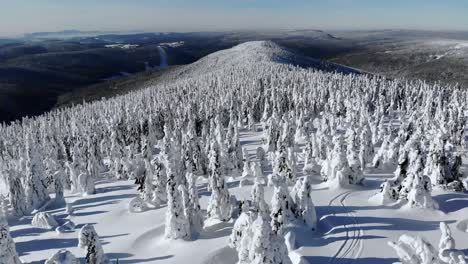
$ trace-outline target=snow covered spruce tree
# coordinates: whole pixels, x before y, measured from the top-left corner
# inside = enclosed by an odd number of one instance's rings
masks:
[[[166,161],[166,171],[168,179],[167,182],[167,205],[165,227],[165,239],[187,239],[191,237],[190,223],[184,211],[183,195],[181,191],[184,191],[183,186],[181,189],[181,176],[177,174],[176,163],[175,149],[171,149],[168,153]]]
[[[252,223],[252,228],[253,234],[251,238],[249,252],[249,262],[245,263],[253,263],[258,264],[262,263],[283,264],[292,264],[292,263],[288,255],[288,251],[285,242],[284,237],[273,230],[269,224],[269,218],[267,214],[263,213],[258,215],[257,219]]]
[[[210,162],[209,167],[211,172],[210,177],[211,194],[207,210],[208,216],[211,220],[227,221],[230,219],[230,215],[231,207],[229,202],[230,198],[229,192],[225,183],[224,176],[221,174],[220,157],[219,153],[220,151],[217,141],[212,141],[211,145],[210,156]]]
[[[360,184],[365,180],[359,167],[354,166],[351,168],[348,162],[348,160],[344,151],[344,145],[341,136],[338,135],[333,138],[333,151],[329,154],[330,158],[327,159],[324,163],[321,173],[325,181],[329,182],[332,187],[336,188],[341,187],[345,187],[351,184]]]
[[[460,250],[456,250],[456,244],[449,227],[445,222],[441,222],[440,225],[441,237],[439,243],[439,255],[438,253],[439,258],[442,263],[453,264],[466,264],[465,254]]]
[[[79,261],[70,251],[62,249],[63,250],[60,250],[53,255],[47,260],[46,260],[44,264],[79,264]]]
[[[425,174],[429,176],[433,185],[457,191],[462,191],[464,188],[462,181],[462,175],[460,171],[461,161],[461,156],[454,154],[455,150],[453,145],[448,142],[448,137],[443,132],[439,131],[436,135],[434,140],[431,141],[428,157],[426,164]]]
[[[395,251],[398,257],[402,264],[434,264],[438,262],[437,250],[428,242],[424,239],[420,237],[414,237],[406,234],[401,236],[397,242],[389,242],[388,245],[392,247]]]
[[[38,209],[46,203],[50,198],[47,190],[47,186],[45,182],[44,167],[39,151],[38,146],[35,146],[34,142],[29,136],[26,141],[26,157],[25,162],[26,178],[25,185],[26,183],[25,191],[26,199],[26,203],[31,211],[35,209]]]
[[[296,219],[295,217],[297,210],[296,206],[293,201],[290,195],[287,187],[285,178],[276,174],[272,174],[271,180],[274,186],[274,191],[271,203],[271,227],[274,232],[279,234],[283,234],[283,229]]]
[[[85,264],[106,264],[110,263],[108,259],[103,250],[99,237],[97,233],[92,225],[86,225],[81,228],[78,239],[79,241],[79,247],[86,249]]]
[[[279,176],[283,178],[287,184],[294,184],[296,180],[296,176],[291,166],[288,161],[288,153],[285,146],[282,145],[277,152],[276,155],[274,162],[273,170],[273,174]]]
[[[299,178],[296,184],[293,191],[293,200],[296,206],[296,214],[298,218],[302,220],[307,227],[312,230],[316,230],[317,226],[317,216],[315,208],[311,196],[311,186],[309,181],[309,177],[305,177],[300,179]]]
[[[0,209],[0,263],[11,264],[20,264],[22,263],[19,258],[16,250],[15,244],[11,236],[9,231],[9,227],[6,218],[5,213],[1,207]]]

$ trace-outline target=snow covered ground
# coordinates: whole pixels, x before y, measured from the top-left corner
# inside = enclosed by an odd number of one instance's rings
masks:
[[[433,192],[433,196],[441,206],[440,211],[417,209],[398,209],[374,204],[368,201],[378,190],[380,184],[387,178],[392,176],[391,172],[373,171],[369,168],[366,174],[367,179],[365,185],[344,189],[329,189],[318,174],[314,176],[312,198],[316,206],[319,222],[319,229],[315,232],[297,230],[297,248],[292,255],[292,259],[297,255],[303,256],[310,263],[330,263],[389,264],[397,261],[395,253],[386,243],[391,240],[395,241],[403,234],[420,235],[436,246],[440,238],[439,222],[444,221],[448,223],[459,248],[468,254],[468,234],[464,232],[468,221],[468,194],[448,192],[439,190]],[[237,260],[237,253],[226,245],[234,222],[215,224],[206,228],[199,238],[193,241],[164,241],[164,230],[165,208],[155,209],[140,213],[129,213],[128,202],[137,195],[136,185],[129,181],[102,181],[97,186],[97,194],[86,197],[71,195],[66,196],[67,202],[73,202],[75,213],[69,218],[77,224],[75,231],[63,234],[31,227],[31,217],[26,217],[17,222],[11,221],[11,233],[15,240],[18,252],[23,261],[41,263],[59,249],[66,248],[78,257],[84,258],[85,251],[78,248],[78,229],[87,224],[93,224],[101,238],[104,250],[110,259],[119,259],[119,263],[179,263],[209,264],[213,263],[234,264]],[[255,149],[261,145],[262,133],[243,130],[241,134],[241,144],[254,156]],[[238,179],[228,182],[229,192],[239,199],[249,199],[252,186],[239,187]],[[205,190],[206,182],[198,181],[202,207],[205,211],[210,193]],[[63,223],[67,215],[63,209],[49,211]],[[266,187],[265,197],[266,201],[271,201],[272,191],[271,187]],[[303,166],[299,162],[298,169]]]
[[[388,241],[397,241],[402,234],[423,236],[431,244],[437,246],[441,236],[439,229],[440,222],[446,222],[451,229],[453,237],[457,243],[457,248],[466,254],[468,253],[468,236],[466,232],[468,224],[468,194],[464,192],[446,191],[436,187],[432,194],[428,191],[427,181],[423,188],[417,179],[423,179],[422,162],[418,157],[422,156],[420,148],[424,147],[425,154],[446,159],[453,156],[437,153],[437,146],[418,133],[422,134],[433,142],[438,142],[436,138],[431,138],[433,130],[439,132],[437,125],[442,127],[451,125],[446,133],[454,131],[451,135],[455,140],[464,127],[459,128],[457,121],[463,120],[463,107],[450,109],[444,107],[444,97],[439,95],[439,108],[432,111],[439,113],[434,118],[439,122],[411,123],[401,116],[403,112],[399,109],[388,108],[390,112],[387,116],[382,115],[385,111],[378,112],[374,110],[376,114],[382,114],[379,125],[371,119],[361,131],[368,131],[370,126],[374,127],[376,132],[382,132],[384,138],[391,137],[390,131],[387,136],[386,132],[402,123],[400,133],[394,136],[396,140],[403,138],[405,142],[398,145],[398,160],[384,164],[393,167],[385,169],[376,169],[370,168],[370,162],[363,161],[364,168],[363,172],[366,179],[362,185],[355,182],[351,183],[361,171],[361,166],[357,170],[354,164],[348,163],[348,159],[353,162],[357,159],[353,156],[347,158],[344,153],[343,146],[349,147],[349,154],[355,154],[353,142],[344,143],[340,141],[342,130],[346,129],[346,140],[360,137],[360,146],[369,146],[384,149],[384,139],[376,145],[372,145],[371,132],[360,132],[358,136],[352,125],[359,125],[358,117],[367,122],[371,117],[361,113],[369,108],[358,108],[372,103],[372,96],[364,98],[359,93],[365,94],[370,90],[373,95],[381,96],[379,107],[387,107],[385,100],[391,100],[385,97],[384,93],[374,88],[380,84],[386,91],[397,92],[403,90],[410,94],[414,89],[427,96],[426,100],[432,103],[434,92],[425,86],[418,86],[414,84],[401,88],[397,82],[385,82],[379,79],[369,79],[365,76],[342,75],[334,73],[318,73],[311,69],[306,70],[285,65],[299,61],[309,61],[270,42],[253,42],[239,45],[231,49],[215,53],[191,65],[178,69],[172,73],[174,78],[185,78],[178,82],[160,85],[145,91],[140,94],[136,92],[123,97],[81,106],[65,113],[70,114],[63,119],[52,115],[51,119],[54,123],[55,127],[68,128],[66,121],[73,117],[73,125],[76,129],[85,128],[89,130],[76,132],[77,137],[76,142],[82,139],[78,137],[84,134],[103,137],[100,148],[106,152],[108,142],[114,143],[109,145],[110,153],[106,156],[97,151],[101,158],[99,166],[92,164],[94,158],[88,158],[88,167],[92,169],[92,173],[74,173],[86,170],[79,167],[86,156],[80,161],[80,148],[91,150],[82,146],[75,145],[72,157],[77,169],[69,168],[74,165],[67,162],[69,173],[65,175],[74,180],[73,184],[82,192],[87,193],[96,178],[96,194],[84,196],[76,194],[66,193],[65,197],[67,202],[73,206],[75,212],[70,216],[64,208],[45,210],[55,217],[60,224],[72,219],[77,228],[61,233],[31,226],[32,217],[28,216],[18,219],[10,216],[11,235],[16,243],[16,248],[22,260],[26,262],[41,263],[60,249],[67,249],[83,261],[86,252],[78,247],[78,237],[79,229],[88,224],[93,225],[101,239],[104,250],[109,259],[123,263],[164,263],[183,264],[187,263],[202,264],[233,264],[237,262],[237,252],[228,246],[228,240],[233,228],[235,219],[227,222],[216,222],[206,218],[204,229],[190,241],[165,239],[166,206],[155,208],[139,213],[129,212],[129,202],[138,195],[137,187],[132,181],[116,180],[119,176],[136,176],[141,167],[137,166],[143,153],[147,151],[144,139],[138,144],[123,145],[122,141],[117,141],[116,131],[133,135],[126,130],[121,130],[121,123],[115,123],[115,126],[102,126],[117,117],[122,117],[122,109],[126,109],[125,121],[128,125],[141,128],[145,126],[144,119],[149,115],[155,120],[154,127],[161,116],[154,113],[151,104],[155,102],[166,100],[163,110],[167,111],[174,104],[182,108],[186,106],[184,102],[177,104],[177,97],[167,97],[174,93],[189,91],[198,96],[198,101],[187,101],[194,105],[223,99],[225,91],[231,93],[232,103],[230,108],[228,100],[221,105],[226,109],[236,109],[234,102],[239,98],[232,93],[232,89],[239,89],[239,94],[251,99],[250,95],[258,93],[257,98],[261,98],[275,102],[275,109],[270,114],[267,110],[270,105],[266,104],[264,112],[267,118],[268,132],[261,131],[260,126],[255,120],[252,113],[247,113],[247,119],[251,122],[244,122],[238,135],[235,128],[239,123],[235,116],[230,117],[228,130],[229,138],[235,138],[236,143],[230,146],[230,156],[234,153],[238,162],[237,150],[243,151],[237,143],[239,138],[241,147],[247,150],[252,160],[256,162],[256,152],[258,147],[263,145],[265,141],[269,142],[265,148],[274,147],[279,148],[275,152],[271,151],[267,154],[275,155],[274,161],[277,175],[284,166],[280,160],[282,158],[284,145],[277,147],[272,134],[277,136],[276,141],[281,136],[282,144],[289,144],[288,152],[291,156],[298,155],[298,163],[294,167],[298,177],[304,177],[302,170],[304,166],[305,155],[302,151],[305,147],[304,139],[300,137],[301,131],[312,131],[308,137],[309,154],[313,154],[311,145],[316,145],[314,150],[320,148],[311,160],[318,160],[321,156],[321,151],[323,146],[325,158],[320,160],[322,167],[335,165],[335,178],[329,178],[327,183],[323,182],[323,176],[329,177],[333,174],[328,170],[320,176],[317,172],[309,174],[312,185],[311,197],[314,203],[319,221],[316,231],[299,224],[290,227],[296,238],[295,245],[289,254],[293,264],[336,263],[356,263],[369,264],[378,263],[389,264],[397,261],[397,256],[394,250],[388,245]],[[407,160],[410,165],[405,179],[411,179],[408,193],[419,190],[423,195],[417,196],[428,199],[432,196],[439,205],[439,210],[423,209],[417,203],[412,209],[408,206],[382,205],[375,202],[375,194],[379,192],[381,184],[387,179],[392,178],[397,165],[405,170],[404,165]],[[219,118],[212,118],[211,122],[207,122],[207,142],[202,147],[211,146],[202,151],[209,152],[209,166],[212,172],[210,186],[225,186],[217,183],[218,177],[225,177],[229,191],[239,201],[250,198],[252,186],[247,184],[240,187],[240,175],[220,175],[219,171],[217,137],[221,138],[219,142],[224,142],[223,136],[224,132]],[[168,124],[163,129],[165,136],[156,140],[156,136],[161,130],[155,130],[148,136],[154,144],[148,148],[157,155],[156,164],[162,159],[172,180],[165,179],[164,186],[167,192],[174,191],[171,181],[175,181],[171,166],[183,163],[176,161],[183,152],[175,152],[170,148],[176,148],[177,144],[176,137],[171,137],[171,131]],[[296,118],[286,115],[281,119],[283,123],[275,123],[277,111],[282,108],[286,108],[294,104],[280,104],[281,100],[275,101],[279,98],[284,99],[290,93],[291,102],[300,102],[301,96],[308,97],[307,101],[316,100],[317,105],[323,104],[330,109],[330,113],[314,113],[314,118],[306,122],[301,119],[301,114]],[[38,179],[40,173],[32,173],[26,174],[29,178],[24,179],[26,188],[22,188],[20,177],[24,175],[23,171],[11,169],[7,172],[17,173],[17,178],[12,178],[11,183],[17,186],[17,191],[10,194],[12,209],[21,210],[20,203],[24,201],[20,191],[29,191],[42,186],[42,192],[37,191],[37,196],[28,195],[27,198],[36,197],[42,198],[38,194],[48,194],[45,187],[34,181]],[[211,192],[207,189],[207,179],[199,178],[197,182],[198,193],[200,197],[201,208],[205,217]],[[38,165],[42,164],[37,149],[28,146],[36,146],[28,140],[25,149],[31,152],[27,158],[28,164],[36,171],[42,169]],[[400,103],[408,107],[407,111],[418,111],[418,115],[422,113],[426,114],[431,111],[422,111],[420,105],[412,103],[413,97],[408,95],[403,99],[399,98]],[[127,155],[137,153],[133,160],[128,158],[124,169],[120,170],[118,166],[112,167],[113,154],[117,157],[113,162],[118,165],[124,156],[123,152]],[[451,94],[451,102],[464,106],[466,95],[460,92]],[[162,173],[153,173],[149,164],[143,174],[156,178],[157,185],[162,182]],[[297,140],[289,125],[290,119],[298,122],[302,130],[298,129]],[[105,168],[112,170],[112,179],[104,180],[100,177],[107,172],[99,173],[99,169]],[[265,187],[265,199],[269,204],[273,196],[273,187]],[[454,176],[466,175],[466,166],[462,164],[461,174],[458,173],[458,167],[453,164]],[[9,137],[16,139],[18,130],[13,130],[4,129]],[[191,152],[184,152],[186,161],[194,160],[198,162],[203,159],[191,157]],[[438,175],[436,170],[432,166],[436,163],[429,158],[427,168],[432,168],[431,174]],[[408,195],[397,198],[399,202],[408,203],[413,202]],[[91,113],[96,113],[96,119],[89,118],[84,114],[85,118],[76,113]],[[427,126],[427,135],[411,126]],[[264,176],[272,173],[271,162],[265,167]],[[259,93],[258,89],[263,89],[269,85],[272,92]],[[54,180],[54,190],[63,188],[58,180]],[[341,167],[332,163],[344,156]],[[282,170],[283,181],[290,180],[289,175]],[[329,188],[337,181],[345,187]],[[226,155],[221,158],[228,164],[233,161],[226,157],[233,157]],[[173,220],[176,210],[173,204],[172,211],[169,215]],[[325,99],[323,91],[327,91],[332,97]],[[364,153],[371,150],[363,147],[358,151]],[[114,151],[121,144],[124,152]],[[154,182],[144,182],[145,186],[151,187]],[[268,222],[268,236],[273,228]],[[293,159],[288,156],[287,169]],[[58,174],[53,175],[59,179],[62,171],[57,170]],[[450,111],[451,117],[445,117],[445,111]],[[283,215],[280,211],[275,217],[280,214],[287,219],[287,211]],[[142,152],[135,147],[141,143]],[[458,183],[460,176],[450,183]],[[181,183],[178,187],[186,187],[187,183]],[[30,203],[35,204],[35,199],[28,199]],[[225,206],[229,205],[226,198],[223,202]],[[352,169],[356,169],[352,174],[346,174]],[[277,238],[281,233],[275,234],[271,238]],[[144,100],[149,100],[150,104],[143,104]],[[317,92],[313,97],[308,92]],[[259,100],[251,105],[260,105]],[[105,111],[109,116],[100,116]],[[338,69],[339,65],[328,65]],[[246,129],[249,125],[254,127],[250,130]],[[145,166],[151,162],[145,159]],[[153,98],[151,92],[158,93]],[[340,101],[345,101],[345,105],[340,105]],[[415,143],[428,143],[421,146]],[[285,198],[281,198],[287,203],[290,201]],[[191,94],[185,98],[193,99]],[[187,113],[195,111],[192,107]],[[387,145],[390,153],[393,149]],[[405,191],[406,186],[399,186]],[[128,108],[136,112],[128,112]],[[236,110],[232,110],[231,114],[235,114]],[[348,115],[349,120],[342,117]],[[191,134],[191,130],[187,130],[187,134]],[[379,137],[379,133],[375,133],[375,137]],[[300,149],[296,150],[296,142]],[[466,156],[462,162],[466,164]],[[275,132],[280,127],[284,129]],[[409,131],[414,134],[404,134]],[[219,218],[220,213],[213,219]],[[445,151],[446,144],[441,151]],[[444,168],[449,167],[446,162]],[[26,172],[30,172],[28,165]],[[169,221],[170,225],[176,221]],[[258,204],[256,209],[261,210]],[[218,208],[214,208],[220,211],[225,211]],[[52,168],[51,163],[46,163]],[[347,98],[351,93],[355,94]],[[65,135],[71,132],[65,131]],[[11,153],[23,153],[19,151]],[[284,91],[288,93],[278,93]],[[6,145],[10,147],[16,145]],[[328,85],[330,89],[326,90]],[[211,105],[207,103],[206,107]],[[48,157],[50,162],[52,158]]]

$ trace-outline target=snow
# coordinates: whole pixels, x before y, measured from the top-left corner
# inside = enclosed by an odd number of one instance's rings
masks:
[[[79,258],[84,258],[84,251],[77,247],[78,229],[87,224],[92,224],[101,238],[104,251],[111,260],[119,259],[121,263],[198,263],[202,264],[217,263],[234,264],[237,257],[234,250],[227,248],[228,241],[234,222],[214,224],[201,233],[198,239],[193,241],[165,241],[164,236],[164,222],[166,208],[153,209],[136,214],[129,212],[128,204],[137,194],[136,185],[128,181],[115,181],[96,184],[97,194],[86,197],[66,194],[67,203],[74,201],[75,214],[69,217],[78,226],[74,232],[57,235],[56,232],[31,228],[28,221],[11,222],[11,229],[20,257],[24,261],[42,261],[48,258],[61,248],[67,249]],[[370,204],[366,201],[377,192],[377,188],[383,180],[392,177],[391,173],[379,172],[378,174],[366,173],[367,182],[366,186],[356,186],[349,189],[329,189],[325,183],[320,183],[319,176],[313,176],[312,195],[319,219],[317,232],[302,230],[296,233],[296,253],[310,263],[325,263],[334,258],[344,260],[359,259],[358,263],[390,263],[397,261],[395,253],[387,245],[387,241],[397,241],[402,234],[420,235],[436,246],[440,238],[439,221],[446,221],[451,228],[453,236],[462,249],[468,248],[468,236],[457,228],[456,219],[464,219],[468,214],[468,195],[440,190],[434,191],[434,197],[442,206],[440,212],[420,209],[411,210]],[[261,133],[241,131],[241,143],[253,154],[261,142]],[[230,186],[229,191],[239,199],[249,198],[252,186],[238,187],[239,176]],[[59,220],[68,217],[63,208],[51,211]],[[202,210],[206,210],[209,198],[206,193],[202,193],[201,200]],[[270,201],[273,194],[273,187],[265,187],[265,200]],[[201,188],[205,183],[199,181]]]
[[[382,183],[393,178],[397,164],[375,168],[365,167],[369,149],[359,149],[359,156],[351,148],[345,152],[359,157],[355,164],[347,164],[344,147],[333,150],[336,155],[330,175],[339,179],[337,186],[324,182],[321,173],[313,169],[303,169],[308,153],[316,151],[314,144],[333,140],[327,131],[309,147],[302,141],[296,148],[280,148],[275,152],[263,153],[259,148],[264,146],[266,140],[273,147],[277,142],[265,139],[265,133],[257,123],[251,130],[241,127],[239,131],[240,144],[246,151],[244,164],[246,171],[223,175],[224,164],[219,164],[219,160],[225,160],[224,150],[216,144],[223,130],[218,129],[212,134],[210,166],[213,172],[209,180],[197,177],[197,190],[178,188],[176,183],[185,175],[175,175],[173,165],[181,160],[168,149],[162,160],[150,160],[155,163],[162,162],[169,175],[168,191],[170,200],[168,206],[149,206],[142,209],[145,199],[141,200],[134,180],[114,180],[129,174],[136,178],[135,171],[127,171],[128,164],[118,164],[104,173],[114,176],[111,180],[99,179],[93,186],[95,191],[86,196],[68,191],[64,194],[67,205],[72,205],[73,215],[66,208],[46,209],[47,213],[54,216],[58,224],[69,229],[64,232],[31,227],[32,216],[10,219],[10,231],[21,259],[26,262],[42,263],[62,249],[66,249],[83,263],[87,251],[77,246],[90,247],[92,243],[99,245],[99,258],[103,251],[109,260],[121,263],[224,264],[236,264],[239,253],[228,245],[234,228],[242,229],[247,222],[253,220],[252,237],[242,242],[256,246],[252,257],[272,256],[268,244],[284,253],[290,247],[289,258],[294,263],[360,263],[364,264],[397,262],[398,254],[388,246],[389,241],[397,241],[395,245],[408,245],[429,248],[429,244],[438,245],[441,238],[440,221],[447,224],[451,234],[444,228],[446,241],[454,240],[461,251],[466,253],[468,246],[467,228],[468,222],[468,194],[435,187],[430,194],[411,193],[410,199],[420,206],[400,206],[399,202],[392,203],[372,202]],[[370,80],[363,77],[344,77],[340,75],[327,75],[309,70],[300,71],[286,64],[297,60],[295,55],[271,42],[250,42],[211,55],[176,72],[174,76],[191,78],[195,85],[201,74],[224,81],[217,73],[243,76],[231,69],[239,68],[248,73],[249,68],[265,67],[273,80],[269,85],[284,85],[272,76],[282,69],[301,72],[294,78],[336,78],[354,88],[353,78],[358,78],[360,85],[376,85],[377,79]],[[269,215],[265,213],[266,206],[259,206],[254,219],[247,219],[242,209],[241,220],[232,219],[231,198],[242,201],[251,199],[253,192],[255,197],[264,192],[265,200],[273,208],[275,229],[271,230]],[[204,228],[195,234],[188,234],[188,218],[174,219],[174,215],[190,215],[182,212],[188,196],[198,192],[201,209],[205,217]],[[148,90],[143,94],[134,93],[129,96],[72,109],[78,113],[87,106],[112,112],[129,106],[119,103],[134,98],[141,100],[151,95]],[[292,200],[301,200],[300,213],[315,218],[310,208],[315,208],[317,220],[303,225],[292,225],[296,217],[292,211]],[[296,134],[288,134],[290,127],[280,127],[280,117],[276,121],[270,118],[271,123],[279,126],[266,131],[285,130],[284,137],[277,140],[288,141]],[[167,91],[172,88],[185,89],[182,81],[173,86],[158,86],[150,92]],[[275,186],[262,186],[258,177],[271,174],[270,179]],[[417,178],[413,184],[419,191],[429,182],[424,178]],[[296,188],[286,184],[286,178],[293,183],[296,178],[302,181]],[[181,147],[165,138],[161,141],[163,145]],[[356,175],[351,170],[363,165],[362,174]],[[165,126],[164,134],[179,133]],[[115,129],[113,133],[106,134],[114,144]],[[309,187],[311,201],[304,201]],[[250,84],[236,80],[237,87]],[[253,202],[260,205],[264,201],[256,197]],[[303,170],[311,177],[305,183]],[[253,163],[255,170],[249,172],[249,162]],[[368,139],[367,131],[358,135]],[[80,126],[73,122],[78,135]],[[117,144],[110,147],[111,152],[118,148]],[[255,185],[240,184],[248,180]],[[144,109],[143,115],[147,115],[151,109]],[[118,106],[107,109],[104,104]],[[217,120],[213,125],[219,127],[221,122]],[[119,116],[113,112],[109,119]],[[172,229],[184,231],[179,235]],[[284,259],[288,263],[286,254],[280,254]],[[318,165],[309,160],[312,168]],[[257,170],[262,166],[264,170],[263,174]],[[341,98],[330,98],[338,103]],[[78,147],[72,152],[78,156]],[[270,161],[260,160],[268,156]],[[207,219],[207,210],[212,215]],[[338,81],[332,85],[343,85]],[[158,119],[153,112],[151,118]],[[275,68],[280,63],[283,68]],[[131,106],[138,109],[139,104]],[[89,186],[84,180],[83,186]],[[279,173],[283,180],[277,178]]]
[[[134,49],[140,46],[137,44],[108,44],[110,45],[105,45],[106,48],[117,48],[129,50],[130,49]]]
[[[180,41],[176,42],[172,42],[164,43],[160,43],[161,46],[167,46],[173,48],[181,47],[185,45],[185,41]]]

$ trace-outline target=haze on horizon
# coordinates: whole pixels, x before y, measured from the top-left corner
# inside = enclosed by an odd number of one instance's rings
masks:
[[[411,0],[378,1],[372,0],[294,0],[290,1],[278,0],[203,0],[195,1],[173,0],[82,0],[78,1],[66,0],[14,0],[16,1],[0,0],[0,36],[19,36],[25,33],[44,31],[58,31],[67,29],[113,31],[208,31],[212,30],[312,28],[319,29],[413,29],[436,30],[468,30],[468,0]]]

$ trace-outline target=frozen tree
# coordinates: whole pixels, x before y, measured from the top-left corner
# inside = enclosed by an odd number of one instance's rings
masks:
[[[267,124],[268,129],[266,131],[266,147],[268,152],[275,152],[277,148],[277,143],[279,139],[280,133],[277,128],[278,124],[276,113],[277,112],[273,112],[273,115],[268,119]]]
[[[60,169],[54,173],[53,177],[54,181],[55,197],[55,205],[61,206],[65,206],[66,204],[66,202],[64,196],[64,177],[63,170]]]
[[[305,157],[304,162],[304,166],[303,170],[304,174],[309,175],[315,174],[320,172],[320,167],[317,162],[316,160],[315,151],[314,153],[315,148],[313,142],[314,141],[310,141],[308,142],[307,142],[306,146],[303,151],[304,157]]]
[[[91,195],[96,193],[94,180],[94,176],[91,173],[95,171],[93,163],[95,163],[93,161],[89,160],[87,164],[87,170],[79,175],[78,180],[81,192],[82,192],[83,196],[86,196]]]
[[[211,173],[210,178],[210,184],[212,191],[209,202],[207,210],[209,218],[216,219],[223,221],[228,221],[230,218],[230,212],[231,208],[229,203],[230,197],[228,190],[226,186],[224,178],[221,174],[221,170],[219,156],[219,148],[216,141],[213,141],[211,145],[210,158],[210,169]]]
[[[285,178],[276,174],[271,178],[274,185],[274,191],[271,203],[272,208],[271,211],[271,226],[274,232],[281,234],[283,230],[290,222],[295,220],[296,208],[294,203],[289,193],[286,183]]]
[[[431,244],[425,240],[420,237],[413,237],[405,234],[401,236],[397,242],[390,242],[388,243],[396,252],[402,264],[434,264],[438,262],[437,252]]]
[[[272,230],[269,224],[269,219],[268,215],[264,214],[259,214],[257,218],[252,225],[253,234],[251,238],[249,253],[249,263],[259,264],[263,263],[280,264],[290,264],[292,263],[288,255],[288,251],[283,236],[278,234]]]
[[[251,191],[251,197],[253,212],[255,217],[262,211],[266,210],[268,205],[266,203],[264,199],[264,188],[262,184],[256,179]]]
[[[191,230],[195,232],[199,232],[202,231],[203,227],[203,216],[199,202],[198,191],[198,189],[196,183],[196,178],[197,178],[194,174],[190,173],[187,173],[186,178],[187,178],[188,186],[188,199],[190,203],[184,201],[184,204],[189,204],[187,205],[191,207],[190,210],[190,218]]]
[[[47,260],[46,259],[45,264],[79,264],[79,260],[69,251],[64,249],[61,249],[53,255]]]
[[[412,174],[407,177],[407,185],[410,190],[407,195],[408,204],[412,207],[421,208],[438,209],[438,203],[432,199],[431,193],[432,189],[431,184],[429,177],[422,175],[414,175]]]
[[[453,156],[454,148],[448,141],[447,136],[440,132],[438,132],[434,140],[431,141],[425,172],[431,179],[433,185],[443,186],[458,191],[463,191],[463,186],[461,180],[461,174],[459,170],[461,163],[461,157],[454,155]]]
[[[443,263],[452,264],[466,264],[464,252],[456,249],[456,244],[454,238],[452,237],[451,230],[445,222],[441,222],[440,224],[441,238],[439,244],[439,258]]]
[[[156,182],[153,194],[152,204],[156,205],[157,206],[161,206],[167,202],[167,195],[166,190],[167,180],[166,171],[163,163],[161,162],[157,159],[153,159],[151,162],[152,164],[155,168],[155,178]]]
[[[107,257],[104,252],[98,235],[93,226],[87,224],[81,228],[78,238],[79,242],[78,246],[86,250],[85,263],[88,264],[105,264],[110,263]]]
[[[299,187],[293,198],[296,205],[296,213],[299,218],[305,223],[308,228],[312,230],[316,230],[317,226],[317,216],[315,208],[311,196],[311,186],[309,181],[309,177],[305,177],[298,180]]]
[[[245,236],[251,237],[251,229],[252,221],[251,217],[248,212],[242,212],[235,222],[229,239],[229,246],[236,249],[239,255],[239,263],[248,263],[246,257],[249,255],[244,253],[249,250],[249,243],[247,243]]]
[[[260,163],[263,168],[266,164],[266,154],[264,149],[261,146],[256,149],[256,157]]]
[[[274,162],[273,173],[276,174],[281,177],[289,184],[294,184],[296,179],[296,176],[292,170],[291,166],[288,162],[287,153],[285,146],[281,146],[276,154],[275,160]]]
[[[26,201],[29,206],[30,210],[38,209],[46,203],[50,198],[47,190],[47,186],[45,182],[44,167],[40,155],[38,151],[38,146],[32,146],[32,140],[28,139],[27,142],[26,163],[26,183],[25,181],[26,186],[25,190],[26,194]]]
[[[143,191],[142,196],[143,200],[147,203],[152,203],[154,200],[154,188],[155,190],[153,183],[153,167],[148,159],[144,159],[145,165],[145,174],[143,178]]]
[[[25,190],[24,190],[19,177],[20,176],[10,175],[9,180],[9,191],[10,195],[9,196],[10,204],[13,209],[15,215],[20,216],[27,214],[29,211],[27,203],[24,202],[25,194]]]
[[[11,264],[20,264],[22,263],[19,258],[16,250],[15,244],[11,236],[9,231],[9,227],[3,209],[0,209],[0,263]]]
[[[364,178],[362,172],[358,166],[354,166],[358,163],[354,163],[352,167],[349,165],[348,160],[345,153],[343,148],[343,144],[342,140],[340,136],[336,136],[334,139],[334,147],[331,156],[332,158],[325,162],[326,164],[323,167],[328,169],[322,171],[325,180],[331,184],[329,185],[336,188],[339,187],[345,187],[351,184],[362,184]]]
[[[243,178],[252,177],[253,175],[253,173],[251,167],[251,163],[250,158],[248,152],[246,148],[243,148],[243,167],[242,176]]]
[[[189,219],[188,221],[184,211],[184,206],[183,202],[182,197],[176,177],[169,168],[168,172],[167,193],[167,205],[165,225],[165,239],[186,239],[191,236]]]
[[[47,229],[52,229],[58,226],[58,224],[54,217],[48,213],[46,212],[38,212],[33,217],[31,225],[38,228]]]

